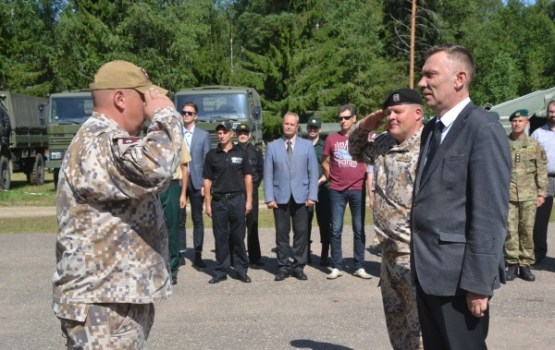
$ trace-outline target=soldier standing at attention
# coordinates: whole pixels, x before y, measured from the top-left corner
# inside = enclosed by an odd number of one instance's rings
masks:
[[[236,136],[238,141],[238,145],[247,152],[252,169],[252,181],[253,185],[252,196],[252,211],[246,215],[247,239],[247,245],[249,261],[251,265],[260,266],[264,265],[261,258],[261,253],[258,230],[259,200],[258,193],[258,189],[263,178],[263,155],[262,151],[258,146],[252,145],[249,141],[251,137],[251,130],[247,123],[240,123],[236,129]]]
[[[380,284],[385,317],[390,341],[392,348],[398,350],[423,348],[416,302],[416,292],[410,265],[410,241],[411,237],[410,218],[413,191],[421,139],[423,111],[419,94],[414,90],[405,88],[392,92],[384,102],[384,112],[379,110],[369,115],[356,126],[349,139],[349,150],[354,160],[374,165],[375,178],[373,214],[375,235],[383,252],[382,257]],[[369,139],[369,133],[377,129],[385,114],[388,131]]]
[[[512,113],[509,118],[512,130],[509,138],[512,160],[512,169],[510,187],[509,209],[507,229],[507,236],[505,242],[505,261],[507,266],[506,279],[510,281],[514,280],[517,274],[526,281],[534,281],[535,277],[530,270],[530,265],[535,262],[534,253],[533,231],[536,212],[536,208],[542,206],[545,200],[547,179],[547,161],[545,153],[541,145],[535,140],[525,135],[528,124],[528,110],[521,109]]]
[[[145,70],[125,61],[113,61],[101,66],[91,86],[94,111],[72,140],[61,166],[57,196],[57,216],[59,227],[56,244],[56,270],[53,277],[53,311],[60,320],[68,349],[96,348],[111,349],[143,349],[154,320],[154,302],[169,297],[171,293],[171,278],[168,263],[168,240],[163,211],[158,195],[168,184],[179,163],[181,146],[183,141],[182,120],[164,90],[152,84]],[[137,138],[147,118],[151,122],[144,138]]]
[[[233,132],[231,122],[225,121],[215,126],[219,143],[217,147],[209,151],[206,155],[203,174],[204,180],[205,208],[207,215],[212,218],[214,236],[215,240],[217,265],[214,276],[208,283],[215,284],[227,279],[227,271],[230,265],[230,254],[233,254],[234,267],[237,279],[249,284],[251,280],[247,274],[248,266],[248,260],[244,243],[246,223],[245,215],[252,211],[252,171],[247,152],[239,146],[232,143]]]

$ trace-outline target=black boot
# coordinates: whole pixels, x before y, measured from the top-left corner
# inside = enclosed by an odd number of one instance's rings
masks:
[[[200,252],[196,252],[193,266],[197,268],[206,268],[207,266],[203,260],[202,257],[202,253]]]
[[[529,266],[520,266],[519,270],[520,270],[519,276],[524,280],[532,282],[533,281],[535,281],[535,277],[533,273],[531,271]]]
[[[513,281],[515,278],[517,274],[518,270],[518,265],[508,265],[508,267],[506,271],[506,280],[509,281]]]

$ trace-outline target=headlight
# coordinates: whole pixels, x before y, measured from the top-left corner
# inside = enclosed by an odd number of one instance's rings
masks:
[[[61,160],[63,157],[63,152],[50,152],[50,159],[53,160]]]

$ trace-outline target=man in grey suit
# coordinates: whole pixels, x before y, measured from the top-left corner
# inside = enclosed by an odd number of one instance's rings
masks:
[[[485,349],[489,320],[488,303],[495,289],[505,282],[503,253],[508,209],[511,162],[507,137],[501,125],[487,112],[475,106],[469,99],[469,87],[474,74],[474,63],[471,53],[463,46],[437,46],[427,52],[421,79],[418,84],[429,107],[438,114],[426,125],[422,133],[420,157],[415,182],[411,221],[412,236],[411,243],[412,258],[411,263],[416,278],[418,311],[425,349]]]
[[[200,268],[207,267],[202,258],[202,251],[204,236],[203,211],[203,200],[204,194],[203,185],[204,181],[203,174],[204,159],[211,147],[209,132],[195,126],[196,121],[198,118],[198,107],[195,103],[189,102],[182,107],[184,126],[184,140],[189,149],[191,160],[189,164],[189,178],[187,190],[187,194],[191,208],[191,214],[193,222],[193,243],[195,252],[195,256],[193,266]]]
[[[282,125],[283,137],[273,141],[268,145],[264,165],[264,181],[265,201],[269,209],[273,209],[276,229],[276,239],[278,266],[279,270],[275,278],[276,281],[281,281],[290,276],[306,281],[307,277],[303,270],[307,262],[308,238],[308,207],[314,206],[318,197],[318,166],[315,152],[312,143],[308,140],[297,137],[299,118],[297,114],[289,112],[284,115]],[[289,233],[292,221],[293,227],[293,245],[292,250],[289,244]],[[293,262],[291,262],[289,254],[293,252]]]

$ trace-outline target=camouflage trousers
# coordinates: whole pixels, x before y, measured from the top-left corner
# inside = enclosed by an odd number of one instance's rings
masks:
[[[113,303],[111,304],[92,304],[88,305],[87,315],[84,322],[66,319],[60,319],[62,330],[67,339],[67,347],[69,350],[94,349],[144,349],[146,341],[154,321],[154,304],[133,304]]]
[[[535,201],[531,201],[509,202],[509,208],[507,226],[507,234],[504,247],[505,257],[505,261],[507,265],[512,265],[529,266],[535,262],[534,250],[533,233],[536,211]]]
[[[380,285],[385,316],[390,342],[394,350],[404,350],[423,349],[421,334],[416,302],[416,291],[411,273],[410,264],[410,254],[404,254],[392,252],[384,252],[382,257]]]

